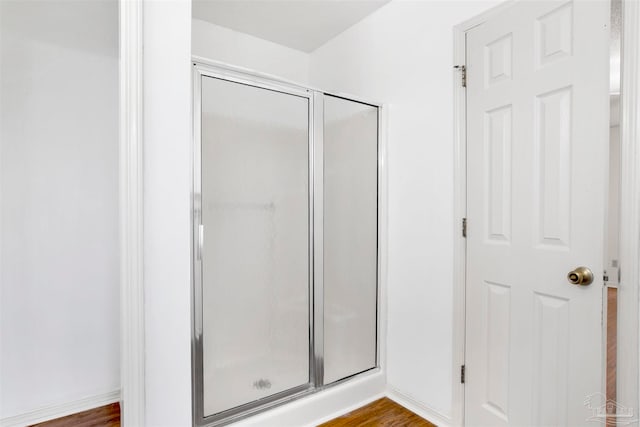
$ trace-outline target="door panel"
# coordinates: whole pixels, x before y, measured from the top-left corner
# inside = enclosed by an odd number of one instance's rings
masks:
[[[571,167],[571,153],[572,133],[571,129],[572,115],[572,87],[565,87],[546,94],[538,95],[535,100],[535,116],[536,124],[534,144],[535,148],[534,193],[535,197],[534,226],[537,233],[536,243],[543,246],[547,246],[570,250]]]
[[[204,244],[202,250],[203,375],[204,415],[209,416],[309,383],[310,337],[309,306],[309,177],[308,156],[309,138],[308,99],[288,94],[209,77],[202,77],[201,160],[202,223],[204,230]]]
[[[588,396],[602,391],[602,333],[601,329],[604,213],[608,158],[608,1],[576,2],[516,2],[467,33],[467,217],[466,360],[465,409],[466,425],[583,425],[592,412],[583,403]],[[566,274],[577,266],[588,266],[596,278],[590,286],[571,285]]]
[[[486,116],[487,148],[488,173],[487,204],[488,208],[487,217],[488,224],[487,231],[487,239],[493,243],[509,245],[511,238],[511,217],[512,211],[511,186],[512,106],[508,105],[488,112]]]
[[[377,207],[378,107],[326,95],[324,99],[324,252],[324,383],[328,384],[372,368],[376,366],[377,278]]]

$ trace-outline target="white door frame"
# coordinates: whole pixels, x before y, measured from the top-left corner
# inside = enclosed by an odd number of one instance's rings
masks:
[[[639,356],[639,311],[640,249],[640,61],[640,3],[635,0],[623,0],[622,64],[620,128],[621,132],[620,245],[621,278],[618,293],[618,334],[617,399],[622,404],[634,408],[634,415],[640,411]]]
[[[120,101],[119,183],[120,293],[120,338],[121,418],[123,426],[145,426],[145,354],[143,256],[143,85],[142,75],[143,65],[143,0],[119,0],[120,75],[119,79]]]
[[[621,121],[621,174],[620,269],[621,277],[619,290],[618,323],[618,402],[634,409],[634,414],[640,410],[639,400],[638,361],[640,337],[638,315],[640,304],[638,297],[638,281],[640,277],[640,147],[637,141],[640,136],[640,10],[640,2],[633,0],[623,0],[623,23]],[[462,221],[466,214],[466,89],[462,87],[460,74],[466,60],[466,33],[470,30],[512,6],[518,0],[509,0],[454,27],[454,67],[454,101],[454,248],[452,386],[452,421],[454,426],[464,426],[464,386],[461,382],[461,367],[465,362],[465,297],[466,241],[462,234]]]

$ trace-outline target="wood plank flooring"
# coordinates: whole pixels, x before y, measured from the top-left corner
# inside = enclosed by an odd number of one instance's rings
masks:
[[[115,403],[101,407],[86,411],[34,425],[40,427],[120,427],[120,408],[119,403]]]
[[[323,424],[318,427],[436,427],[417,415],[387,398],[382,398],[370,404]],[[34,425],[39,427],[120,427],[120,408],[118,402],[91,410]]]
[[[434,425],[386,397],[373,402],[372,403],[321,425],[318,427],[421,427],[436,427]]]
[[[617,397],[616,388],[617,390],[617,349],[618,321],[617,317],[618,299],[617,288],[607,288],[607,330],[606,335],[607,339],[606,360],[606,397],[607,401],[611,400],[616,401]],[[607,417],[606,425],[611,426],[615,425],[615,417]]]

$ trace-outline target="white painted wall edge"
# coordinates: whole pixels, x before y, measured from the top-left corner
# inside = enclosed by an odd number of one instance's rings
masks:
[[[120,280],[120,331],[121,415],[122,424],[126,426],[143,426],[145,405],[145,344],[143,266],[143,118],[143,83],[142,79],[143,63],[143,0],[119,0],[120,22],[119,26],[120,54],[120,95],[119,188]]]
[[[23,427],[50,420],[70,415],[113,403],[118,402],[120,398],[120,389],[114,391],[105,393],[70,402],[43,407],[23,414],[1,419],[0,424],[1,427]]]
[[[379,106],[378,143],[379,155],[378,159],[379,165],[378,189],[379,193],[378,206],[379,271],[378,286],[378,311],[377,325],[378,329],[378,364],[384,376],[385,385],[387,382],[387,342],[388,320],[388,255],[389,251],[388,240],[388,180],[388,130],[389,104],[383,104]]]
[[[191,315],[192,246],[191,241],[192,217],[191,212],[192,190],[192,129],[191,24],[191,0],[154,1],[143,0],[143,105],[144,141],[143,146],[144,212],[143,261],[144,287],[144,353],[145,401],[144,426],[189,426],[193,423],[192,404],[191,342],[192,338]],[[125,427],[139,427],[131,423]]]
[[[386,392],[385,395],[390,399],[414,413],[439,427],[451,427],[451,418],[432,408],[417,401],[393,388],[389,387]]]
[[[640,4],[636,1],[623,1],[622,68],[621,123],[621,160],[620,217],[620,283],[618,293],[618,324],[617,397],[618,403],[637,410],[640,406],[639,355],[640,351],[639,318],[640,243],[640,120],[640,35]]]

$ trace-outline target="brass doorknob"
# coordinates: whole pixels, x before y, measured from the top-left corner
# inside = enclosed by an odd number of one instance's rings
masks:
[[[581,266],[568,273],[567,277],[570,283],[577,285],[585,286],[590,285],[593,281],[594,276],[592,272],[589,268]]]

